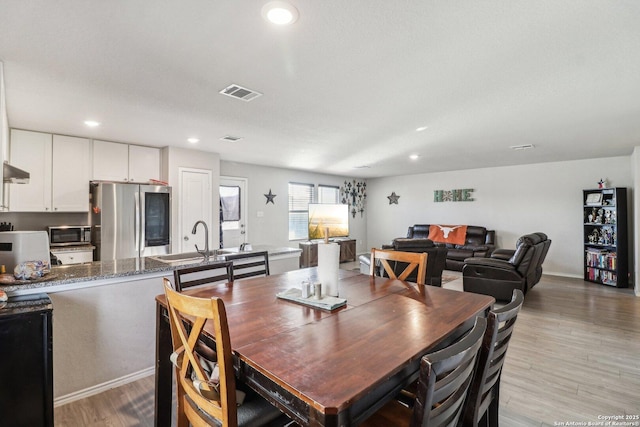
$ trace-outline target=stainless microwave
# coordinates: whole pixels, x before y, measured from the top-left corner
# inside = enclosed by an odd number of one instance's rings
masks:
[[[90,244],[91,242],[91,226],[51,226],[53,227],[48,227],[49,241],[51,247]]]

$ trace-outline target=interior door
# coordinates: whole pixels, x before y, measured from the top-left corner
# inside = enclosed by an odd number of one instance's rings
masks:
[[[242,244],[248,242],[248,230],[246,218],[247,206],[247,182],[246,178],[227,177],[221,177],[219,190],[220,194],[220,217],[222,233],[221,240],[221,247],[228,248],[238,247]]]
[[[179,182],[180,189],[179,202],[179,252],[192,252],[196,250],[195,245],[197,244],[199,249],[203,250],[205,247],[205,238],[204,227],[199,225],[194,236],[191,232],[196,221],[201,220],[205,222],[209,229],[209,242],[212,242],[212,225],[214,224],[212,214],[212,195],[211,191],[212,181],[212,171],[206,170],[187,168],[179,168],[180,181]],[[210,245],[210,250],[214,248]]]

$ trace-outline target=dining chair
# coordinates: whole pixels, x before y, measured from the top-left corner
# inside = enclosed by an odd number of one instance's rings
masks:
[[[476,360],[485,331],[487,322],[485,318],[478,317],[473,328],[460,340],[441,350],[423,356],[421,360],[419,377],[415,399],[411,408],[404,405],[394,398],[360,425],[366,427],[392,427],[396,426],[427,427],[456,426],[462,413],[463,406],[472,377]]]
[[[476,370],[467,397],[460,426],[487,426],[498,427],[498,418],[499,396],[501,373],[510,340],[518,314],[524,301],[524,295],[522,291],[514,289],[511,302],[500,308],[490,311],[487,317],[487,326],[478,358]]]
[[[229,261],[222,261],[213,263],[205,264],[174,270],[175,288],[179,293],[184,289],[191,287],[220,282],[233,282],[234,278],[233,264]]]
[[[236,280],[256,276],[269,276],[269,268],[268,251],[261,251],[259,252],[240,253],[225,256],[225,260],[233,262],[234,276],[234,280]]]
[[[370,262],[370,275],[375,275],[379,260],[382,267],[389,277],[393,279],[404,280],[417,268],[417,276],[416,283],[424,285],[426,278],[427,253],[417,253],[378,249],[372,248]],[[397,276],[394,270],[394,265],[390,264],[389,261],[408,263],[404,270]]]
[[[177,427],[186,427],[190,425],[195,427],[215,425],[230,426],[254,426],[267,424],[280,417],[284,417],[279,410],[256,394],[239,405],[236,395],[236,387],[229,331],[224,303],[220,298],[200,298],[189,296],[174,290],[169,280],[164,278],[164,287],[167,301],[173,348],[171,359],[175,366],[177,406]],[[217,353],[216,367],[212,367],[202,362],[194,348],[207,322],[211,322]],[[183,320],[186,317],[193,320],[189,328]]]

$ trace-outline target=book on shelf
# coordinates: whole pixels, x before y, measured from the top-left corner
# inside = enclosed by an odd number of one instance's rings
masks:
[[[586,252],[586,262],[587,266],[591,267],[595,267],[604,269],[615,270],[617,267],[617,253],[611,251],[599,249],[595,249],[589,248]]]

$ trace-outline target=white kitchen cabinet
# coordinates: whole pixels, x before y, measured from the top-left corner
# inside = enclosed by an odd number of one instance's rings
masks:
[[[134,182],[146,183],[151,179],[160,180],[160,149],[151,147],[133,145],[129,145],[129,169],[128,171],[129,181]]]
[[[51,249],[51,253],[60,261],[62,265],[78,264],[85,263],[93,261],[93,250],[90,249],[86,250],[59,250]]]
[[[93,142],[93,180],[99,180],[123,182],[128,182],[128,145],[126,144],[95,140]]]
[[[52,211],[57,212],[88,212],[89,206],[90,157],[90,149],[89,140],[81,138],[56,135],[53,135],[52,164]]]
[[[10,187],[10,210],[17,212],[88,212],[90,144],[88,139],[53,135],[46,133],[18,130],[13,129],[11,133],[11,162],[16,166],[30,173],[30,179],[28,184],[15,184]]]
[[[10,211],[27,212],[45,212],[51,210],[51,189],[52,147],[52,134],[12,129],[10,133],[10,158],[13,165],[30,173],[30,179],[28,184],[14,184],[9,187],[9,205]]]
[[[160,173],[160,149],[156,148],[103,141],[94,140],[93,145],[93,180],[99,180],[125,182],[138,182],[145,183],[152,179],[159,179]]]

